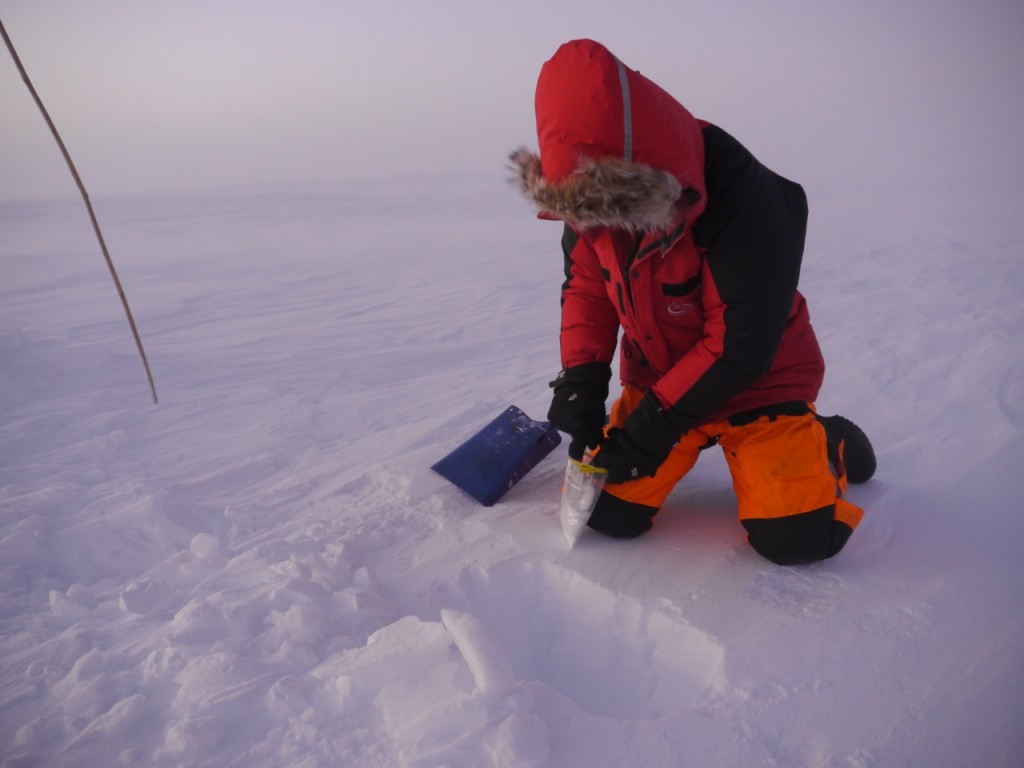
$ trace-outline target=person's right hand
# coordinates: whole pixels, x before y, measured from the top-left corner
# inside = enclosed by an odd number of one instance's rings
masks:
[[[550,385],[555,390],[548,414],[548,421],[559,430],[570,435],[569,456],[579,461],[587,448],[596,448],[603,438],[606,419],[605,405],[611,373],[608,363],[592,362],[562,370]]]

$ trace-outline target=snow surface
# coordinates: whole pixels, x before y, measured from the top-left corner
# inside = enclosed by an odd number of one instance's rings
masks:
[[[627,543],[586,533],[569,552],[557,520],[565,447],[553,453],[492,509],[479,506],[427,468],[511,403],[542,419],[557,367],[559,225],[537,221],[500,178],[382,179],[362,186],[249,190],[202,196],[98,199],[97,210],[149,354],[162,403],[152,406],[135,347],[79,200],[0,205],[0,589],[0,746],[3,766],[843,766],[1020,766],[1024,704],[1024,600],[1022,472],[1024,408],[1024,190],[968,183],[863,189],[809,185],[812,219],[802,284],[830,367],[820,409],[844,413],[864,425],[878,449],[879,474],[849,495],[868,515],[840,557],[811,567],[781,568],[759,558],[744,542],[724,461],[710,450],[670,499],[651,534]]]

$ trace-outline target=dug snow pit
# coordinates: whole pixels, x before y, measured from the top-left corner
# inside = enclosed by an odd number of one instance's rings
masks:
[[[484,700],[473,695],[473,676],[458,651],[452,636],[441,622],[426,622],[412,616],[406,616],[372,634],[364,646],[335,654],[312,671],[319,714],[328,713],[332,718],[353,721],[369,717],[383,725],[391,740],[403,757],[401,764],[415,764],[415,758],[457,743],[465,734],[486,727],[489,717]]]
[[[510,677],[544,683],[575,702],[581,709],[593,715],[621,719],[656,719],[673,710],[699,707],[709,696],[725,691],[724,650],[716,640],[690,625],[668,601],[639,599],[614,592],[573,572],[550,564],[512,561],[487,569],[472,568],[463,573],[457,588],[464,603],[458,609],[473,619],[458,615],[463,629],[475,639],[486,638],[486,643],[460,641],[460,631],[453,632],[460,644],[484,649],[472,666],[479,682],[507,688]]]

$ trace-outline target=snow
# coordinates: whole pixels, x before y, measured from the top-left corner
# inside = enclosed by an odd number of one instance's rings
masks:
[[[428,468],[510,403],[543,419],[558,358],[559,226],[537,221],[499,176],[381,179],[350,185],[266,188],[191,195],[93,199],[148,352],[161,402],[153,406],[140,363],[80,200],[27,201],[0,205],[0,564],[0,746],[3,766],[697,766],[1018,766],[1024,705],[1021,467],[1024,449],[1023,189],[976,180],[868,189],[808,180],[812,217],[802,284],[830,367],[819,407],[856,419],[876,443],[879,474],[849,494],[868,514],[840,556],[812,567],[779,568],[761,559],[744,543],[724,460],[710,450],[670,499],[651,533],[627,543],[585,532],[570,552],[557,519],[565,442],[492,508],[482,508]]]

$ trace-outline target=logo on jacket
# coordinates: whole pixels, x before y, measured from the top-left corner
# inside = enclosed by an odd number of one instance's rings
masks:
[[[687,314],[693,310],[693,304],[676,301],[673,301],[668,305],[667,310],[670,315],[679,316]]]

